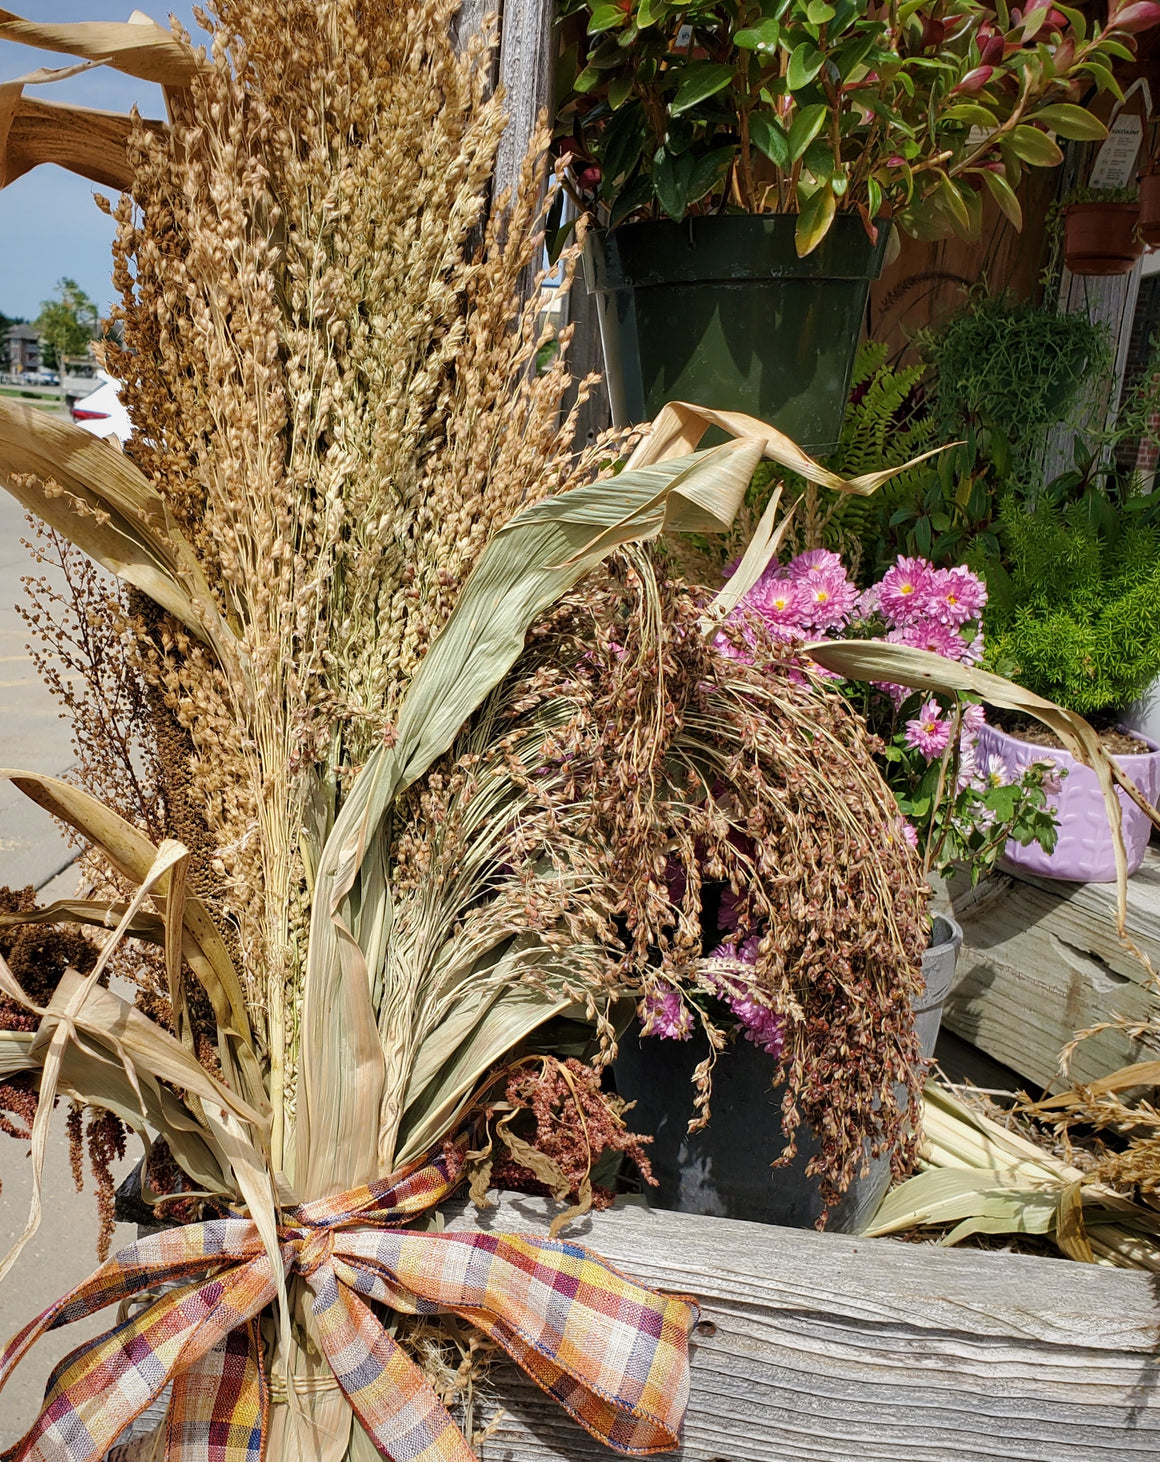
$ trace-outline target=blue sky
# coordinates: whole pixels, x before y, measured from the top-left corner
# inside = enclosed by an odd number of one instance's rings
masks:
[[[61,276],[76,279],[105,315],[112,303],[111,266],[112,221],[100,212],[92,199],[96,186],[51,164],[34,169],[0,193],[0,313],[34,319],[43,301],[52,295]],[[28,94],[107,110],[128,111],[135,101],[145,116],[165,117],[160,88],[101,66],[69,80],[29,89]],[[193,3],[164,0],[157,6],[146,0],[5,0],[5,7],[26,19],[41,21],[126,20],[136,7],[167,26],[169,13],[175,14],[197,42],[205,36],[193,23]],[[68,57],[0,41],[0,80],[14,79],[43,66],[68,66]]]

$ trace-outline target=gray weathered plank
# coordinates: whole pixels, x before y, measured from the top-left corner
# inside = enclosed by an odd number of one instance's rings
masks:
[[[630,1207],[588,1217],[568,1232],[647,1284],[699,1297],[703,1320],[693,1348],[692,1395],[680,1457],[683,1462],[770,1462],[771,1458],[842,1462],[847,1458],[900,1462],[1120,1462],[1160,1455],[1159,1301],[1149,1276],[1060,1261],[790,1230]],[[480,1462],[595,1462],[615,1455],[589,1438],[526,1380],[507,1368],[493,1373],[502,1413],[479,1448]],[[449,1228],[544,1232],[543,1201],[507,1195],[498,1210],[482,1217],[460,1213]]]
[[[497,193],[515,184],[539,120],[541,109],[550,108],[553,98],[554,55],[552,41],[554,6],[551,0],[503,0],[499,74],[505,91],[508,122],[501,140],[495,167],[495,185]]]
[[[1012,866],[1003,865],[1021,887],[1020,894],[1036,917],[1047,921],[1053,932],[1077,947],[1090,952],[1108,964],[1112,970],[1142,984],[1149,978],[1141,963],[1120,941],[1116,929],[1116,889],[1114,883],[1070,883],[1043,878]],[[1160,849],[1150,846],[1146,851],[1143,865],[1129,878],[1126,929],[1130,938],[1160,969]],[[1034,900],[1033,890],[1042,896]]]
[[[1160,1015],[1160,997],[1145,985],[1147,970],[1116,934],[1114,885],[1066,883],[1038,878],[1012,868],[991,877],[980,888],[956,900],[956,913],[964,929],[964,944],[943,1016],[946,1027],[1013,1069],[1034,1085],[1060,1088],[1059,1053],[1076,1033],[1119,1016],[1140,1023]],[[1136,1038],[1121,1030],[1105,1030],[1077,1046],[1070,1065],[1071,1080],[1089,1081],[1121,1066],[1160,1055],[1160,1038],[1148,1034]],[[1130,879],[1127,926],[1130,939],[1160,968],[1160,855],[1149,849],[1143,867]]]

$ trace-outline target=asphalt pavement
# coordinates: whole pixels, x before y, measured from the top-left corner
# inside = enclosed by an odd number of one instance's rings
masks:
[[[21,507],[0,489],[0,766],[6,769],[32,770],[60,776],[73,762],[69,728],[28,655],[29,633],[15,606],[22,601],[21,576],[47,571],[35,565],[20,540],[32,537]],[[44,1216],[38,1231],[0,1287],[0,1345],[96,1266],[96,1208],[89,1176],[85,1196],[75,1194],[64,1136],[65,1104],[56,1111],[44,1178]],[[75,876],[68,867],[75,853],[51,819],[7,782],[0,782],[0,883],[19,888],[30,883],[41,889],[41,903],[72,893]],[[0,1451],[13,1444],[34,1420],[49,1372],[58,1359],[86,1339],[117,1322],[115,1310],[50,1335],[36,1347],[0,1395]],[[27,1144],[0,1134],[0,1258],[23,1231],[31,1197],[31,1171]],[[121,1224],[114,1240],[114,1249],[132,1240],[136,1230]]]

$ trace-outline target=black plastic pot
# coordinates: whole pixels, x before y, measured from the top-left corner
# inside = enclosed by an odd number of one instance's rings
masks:
[[[690,1135],[685,1131],[693,1110],[692,1071],[709,1050],[703,1037],[684,1042],[638,1037],[634,1029],[623,1038],[614,1068],[619,1094],[637,1103],[630,1116],[633,1129],[655,1135],[648,1153],[659,1187],[644,1190],[649,1206],[800,1228],[812,1227],[823,1209],[816,1181],[805,1176],[805,1167],[818,1148],[811,1132],[800,1133],[798,1157],[784,1169],[770,1166],[783,1147],[780,1111],[781,1091],[771,1091],[772,1060],[765,1052],[741,1039],[729,1048],[714,1067],[711,1122],[703,1131]],[[914,1003],[916,1025],[924,1057],[933,1054],[945,999],[952,982],[963,930],[951,920],[938,915],[934,921],[931,947],[923,957],[924,995]],[[865,1177],[856,1178],[841,1203],[830,1212],[827,1227],[836,1232],[860,1232],[871,1220],[889,1184],[889,1158],[876,1160]]]
[[[613,419],[622,425],[651,419],[668,400],[684,400],[715,408],[743,411],[774,425],[811,452],[824,454],[836,448],[871,281],[881,272],[890,224],[880,222],[877,243],[872,245],[858,216],[840,216],[818,248],[802,260],[795,255],[793,215],[735,215],[626,225],[610,233],[590,232],[585,244],[584,265],[588,291],[596,297]]]

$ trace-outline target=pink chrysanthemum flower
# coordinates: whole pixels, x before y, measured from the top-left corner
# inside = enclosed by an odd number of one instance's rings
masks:
[[[977,738],[985,724],[985,714],[984,707],[980,704],[970,704],[964,707],[962,715],[962,728],[964,737]]]
[[[806,601],[804,623],[818,631],[835,628],[844,623],[857,601],[858,593],[856,587],[840,569],[835,571],[812,573],[797,584]]]
[[[913,623],[905,625],[888,633],[887,640],[928,651],[952,660],[961,660],[967,648],[964,641],[957,631],[935,620],[923,618]]]
[[[786,572],[791,580],[798,581],[811,578],[816,575],[837,576],[845,578],[845,570],[839,555],[828,550],[820,548],[801,553],[789,562],[786,568]]]
[[[691,1038],[693,1027],[693,1018],[675,987],[667,986],[662,992],[654,988],[645,994],[639,1005],[638,1014],[642,1024],[641,1035],[685,1041]]]
[[[994,789],[1009,785],[1012,781],[1012,773],[1002,755],[992,754],[987,757],[986,765],[982,772],[983,785],[988,789]]]
[[[901,832],[904,839],[913,850],[918,851],[918,834],[916,829],[912,823],[906,818],[900,818]]]
[[[943,623],[956,628],[978,618],[987,600],[987,591],[984,582],[963,565],[935,570],[930,578],[923,597],[923,612]]]
[[[860,594],[855,606],[855,615],[860,618],[870,618],[879,610],[879,585],[872,585]]]
[[[905,742],[908,746],[921,752],[929,760],[942,755],[948,744],[951,731],[951,722],[943,716],[937,701],[932,698],[925,701],[918,716],[906,722]]]
[[[743,1037],[775,1059],[781,1056],[785,1040],[785,1021],[780,1015],[750,998],[731,998],[727,1002],[739,1024]]]
[[[924,611],[925,598],[934,570],[929,562],[920,558],[899,557],[893,567],[887,571],[878,585],[878,606],[889,623],[896,626],[910,623]]]
[[[767,572],[747,594],[745,603],[759,613],[775,639],[783,642],[804,637],[805,619],[809,612],[809,599],[800,585],[780,575],[772,575]]]

